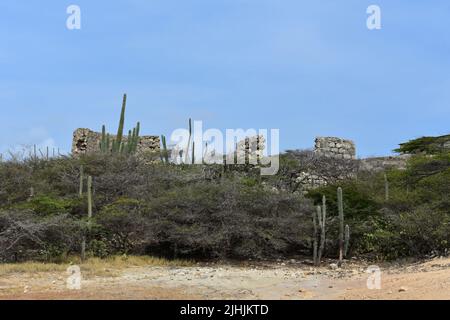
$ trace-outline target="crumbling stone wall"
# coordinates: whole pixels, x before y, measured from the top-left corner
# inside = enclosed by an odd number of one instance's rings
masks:
[[[265,146],[265,137],[262,135],[258,135],[250,137],[245,139],[238,142],[236,147],[237,161],[238,164],[243,164],[247,163],[253,164],[257,164],[259,160],[263,158],[264,154],[263,154]]]
[[[300,172],[296,178],[296,183],[300,184],[302,190],[307,191],[322,186],[327,185],[329,181],[341,180],[350,177],[355,174],[356,168],[353,164],[356,158],[356,149],[353,141],[335,137],[315,137],[314,155],[316,159],[314,163],[316,167],[306,172]],[[327,167],[331,167],[336,170],[337,174],[330,176],[324,173]]]
[[[354,142],[350,140],[347,140],[335,137],[317,137],[315,140],[315,147],[314,151],[318,154],[323,155],[329,157],[334,157],[340,159],[356,159],[356,150]]]
[[[359,170],[376,172],[383,171],[390,169],[406,169],[406,163],[410,156],[411,155],[398,155],[400,156],[377,157],[366,158],[360,160]]]
[[[328,183],[356,177],[358,171],[367,171],[376,172],[383,171],[394,168],[397,169],[405,169],[407,160],[411,156],[407,155],[380,157],[375,157],[363,159],[356,159],[356,149],[353,141],[343,139],[335,137],[317,137],[315,140],[314,154],[319,157],[315,159],[313,167],[305,172],[299,172],[295,181],[301,185],[301,189],[305,192],[312,189],[322,186],[327,185]],[[331,170],[336,174],[330,175]]]
[[[86,128],[80,128],[75,130],[73,134],[72,149],[72,155],[78,155],[96,152],[100,151],[100,145],[102,134],[91,130]],[[159,136],[141,136],[138,142],[137,150],[137,154],[149,151],[152,152],[160,152],[160,140]],[[123,141],[127,141],[127,136],[123,136]],[[111,140],[116,138],[115,136],[111,136]]]

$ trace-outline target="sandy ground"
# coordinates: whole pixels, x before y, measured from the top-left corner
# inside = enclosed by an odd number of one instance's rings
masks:
[[[80,290],[69,290],[66,285],[67,274],[63,272],[18,273],[5,275],[0,278],[0,299],[187,299],[320,299],[441,299],[450,300],[450,258],[438,258],[420,263],[380,265],[381,277],[381,289],[367,289],[367,280],[370,274],[366,272],[368,265],[363,263],[347,262],[340,268],[329,262],[318,268],[313,268],[305,262],[292,260],[284,262],[247,265],[235,265],[201,264],[190,267],[128,267],[122,270],[114,270],[114,276],[96,275],[85,276],[82,281]]]

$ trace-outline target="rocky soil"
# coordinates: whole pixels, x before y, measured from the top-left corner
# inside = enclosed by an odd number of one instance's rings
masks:
[[[381,273],[380,289],[368,289],[367,280],[370,275],[367,271],[369,264],[362,262],[347,262],[340,268],[330,261],[319,268],[312,267],[307,261],[290,260],[273,263],[218,264],[198,264],[191,267],[129,267],[119,270],[104,270],[103,274],[83,276],[81,290],[69,290],[66,285],[67,274],[63,272],[15,273],[0,277],[0,299],[296,299],[450,299],[450,258],[437,258],[426,262],[416,263],[399,263],[379,265]],[[109,271],[114,275],[107,275]]]

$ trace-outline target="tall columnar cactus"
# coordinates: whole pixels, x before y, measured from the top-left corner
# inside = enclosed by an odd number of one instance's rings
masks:
[[[87,190],[88,210],[88,231],[89,233],[91,227],[92,211],[93,202],[92,201],[92,177],[88,175],[87,180]],[[83,234],[83,235],[81,247],[81,257],[82,261],[84,261],[86,257],[86,252],[85,254],[86,248],[86,233]]]
[[[345,229],[344,252],[344,257],[347,257],[348,250],[349,246],[350,236],[350,229],[349,225],[345,225]]]
[[[80,171],[79,190],[79,196],[81,199],[83,195],[83,191],[84,173],[84,167],[82,164],[80,167]],[[84,233],[82,237],[81,250],[81,260],[84,261],[85,259],[86,241],[86,236]]]
[[[208,155],[208,142],[205,142],[205,149],[203,155],[202,163],[205,164],[205,160],[207,159]]]
[[[192,145],[192,152],[191,163],[194,164],[195,162],[195,142],[193,142]]]
[[[337,193],[338,204],[339,218],[339,264],[342,264],[342,262],[344,254],[344,218],[343,203],[343,199],[342,188],[338,186]]]
[[[124,126],[125,118],[126,103],[127,99],[127,95],[125,94],[124,93],[123,99],[121,112],[118,129],[116,138],[116,142],[119,147],[120,147],[122,143]]]
[[[113,148],[114,150],[114,145],[112,149],[111,146],[110,142],[110,137],[109,133],[106,132],[106,128],[104,124],[102,127],[102,136],[100,144],[100,151],[103,153],[109,153]],[[114,144],[114,139],[113,141],[113,146]]]
[[[189,149],[191,144],[192,130],[192,121],[190,117],[189,119],[189,135],[188,142],[185,154],[185,163],[188,163],[189,153]]]
[[[317,255],[318,247],[318,229],[317,225],[316,216],[320,219],[321,211],[321,207],[319,206],[316,207],[316,212],[313,212],[313,261],[314,265],[319,265],[317,264],[321,261],[319,260],[318,262],[318,253]],[[319,223],[320,225],[320,220]]]
[[[322,201],[322,207],[317,205],[316,210],[313,215],[313,228],[314,232],[313,241],[313,260],[315,265],[320,265],[321,259],[325,248],[326,222],[326,198],[327,197],[323,196]],[[316,221],[317,218],[317,223]]]
[[[128,137],[126,143],[122,143],[124,144],[124,148],[123,148],[122,152],[129,154],[131,153],[132,149],[133,138],[135,133],[135,128],[133,128],[133,131],[131,130],[128,131]]]
[[[115,139],[111,139],[110,135],[106,131],[105,125],[102,126],[101,140],[99,144],[100,150],[101,152],[106,153],[112,152],[114,154],[120,153],[125,154],[134,154],[137,150],[139,142],[140,126],[140,122],[137,122],[137,125],[133,129],[128,131],[128,138],[124,139],[123,135],[125,118],[127,96],[128,95],[124,94],[121,112],[117,134]]]
[[[83,189],[84,173],[84,167],[82,164],[80,167],[80,172],[79,189],[79,197],[81,198],[83,193]]]
[[[169,163],[169,156],[167,148],[166,139],[167,138],[163,135],[162,134],[161,138],[163,150],[161,156],[162,160],[167,164]]]
[[[385,201],[389,201],[389,183],[388,178],[385,172],[384,177],[384,181],[385,197]]]
[[[92,209],[93,205],[92,198],[92,176],[88,176],[87,187],[87,191],[88,209],[88,214],[89,224],[92,217]]]
[[[320,246],[318,254],[318,258],[319,262],[320,263],[323,253],[325,249],[326,231],[326,216],[327,210],[326,201],[326,197],[327,196],[323,195],[322,200],[322,208],[321,212],[322,216],[321,218],[319,212],[319,219],[321,232],[320,241]]]
[[[134,154],[137,150],[138,145],[139,141],[140,129],[140,122],[137,122],[136,127],[135,134],[133,140],[133,146],[132,151]]]
[[[106,129],[105,125],[102,125],[102,135],[100,143],[100,151],[104,153],[106,153],[107,149],[106,148]]]

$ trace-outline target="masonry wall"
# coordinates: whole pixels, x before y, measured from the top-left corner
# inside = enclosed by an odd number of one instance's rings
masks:
[[[96,152],[100,150],[100,145],[102,134],[91,130],[86,128],[80,128],[75,130],[73,134],[72,149],[72,155],[78,155]],[[149,151],[152,152],[160,152],[160,140],[159,136],[141,136],[138,142],[137,153],[141,153]],[[127,136],[123,136],[123,141],[127,141]],[[111,136],[111,140],[116,138],[116,136]]]
[[[314,151],[317,155],[343,160],[342,164],[337,161],[336,166],[340,166],[345,169],[341,177],[337,179],[347,179],[356,176],[357,171],[367,171],[376,172],[383,171],[394,168],[397,169],[405,169],[409,155],[392,156],[382,157],[375,157],[356,160],[356,149],[353,141],[334,137],[316,137]],[[331,177],[317,173],[321,171],[318,167],[317,170],[310,170],[307,172],[299,172],[295,181],[301,185],[301,189],[305,192],[312,189],[326,185]]]
[[[377,157],[368,158],[362,159],[360,161],[359,169],[365,171],[372,171],[374,172],[383,171],[394,168],[397,169],[406,169],[406,163],[410,156],[411,155],[398,155],[400,156]]]
[[[340,159],[356,159],[356,150],[354,142],[350,140],[347,140],[335,137],[317,137],[315,140],[315,146],[314,151],[319,154],[329,157],[334,157]]]

